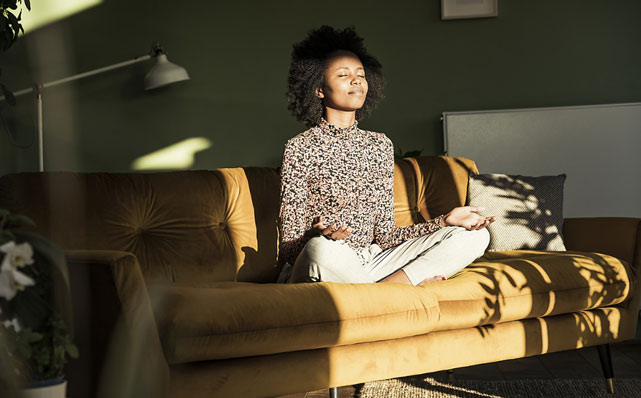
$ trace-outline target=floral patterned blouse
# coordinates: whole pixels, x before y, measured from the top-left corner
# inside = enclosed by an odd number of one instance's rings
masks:
[[[434,220],[419,224],[397,227],[395,223],[393,191],[394,181],[394,164],[393,143],[384,134],[362,130],[357,127],[358,122],[347,128],[341,128],[330,124],[323,119],[320,124],[290,139],[284,149],[281,172],[281,200],[279,216],[280,240],[279,263],[293,264],[305,244],[310,238],[305,232],[311,229],[314,217],[321,216],[325,225],[346,226],[352,228],[352,232],[344,241],[359,253],[374,242],[384,250],[410,239],[433,233],[442,227]]]

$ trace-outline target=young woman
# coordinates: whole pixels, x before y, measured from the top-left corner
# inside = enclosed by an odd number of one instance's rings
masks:
[[[357,120],[367,116],[382,97],[383,80],[380,63],[365,50],[362,40],[351,27],[340,31],[324,26],[311,32],[307,38],[294,46],[289,77],[289,108],[298,120],[311,128],[289,140],[285,146],[281,172],[280,243],[279,263],[284,264],[284,276],[292,265],[290,282],[328,281],[354,283],[392,282],[416,285],[442,280],[457,272],[483,254],[489,242],[489,235],[485,227],[495,219],[478,215],[479,208],[461,207],[421,224],[399,227],[395,224],[393,195],[394,173],[393,145],[385,135],[360,129]]]

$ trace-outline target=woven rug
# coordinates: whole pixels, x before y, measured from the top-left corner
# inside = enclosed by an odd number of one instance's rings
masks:
[[[615,395],[608,394],[604,379],[533,379],[511,380],[457,380],[451,381],[440,379],[426,378],[418,376],[365,383],[360,390],[360,398],[497,398],[526,397],[579,397],[586,398],[641,397],[641,378],[615,379]]]

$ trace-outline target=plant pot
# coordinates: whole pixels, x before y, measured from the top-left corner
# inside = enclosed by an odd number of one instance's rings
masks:
[[[34,386],[29,388],[25,388],[19,391],[18,397],[23,398],[66,398],[66,391],[67,381],[65,380],[54,379],[50,381],[40,382],[38,386]]]

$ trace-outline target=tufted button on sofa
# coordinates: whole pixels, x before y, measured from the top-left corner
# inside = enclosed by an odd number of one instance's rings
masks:
[[[39,231],[65,249],[70,270],[76,338],[81,358],[70,363],[67,372],[70,396],[154,396],[189,397],[216,396],[269,397],[559,351],[626,340],[634,336],[641,294],[637,281],[641,263],[641,220],[630,218],[600,218],[566,219],[563,232],[567,253],[524,250],[488,252],[450,280],[419,287],[393,284],[275,284],[281,268],[277,264],[279,177],[276,169],[248,167],[207,171],[187,171],[156,173],[81,173],[59,172],[10,174],[0,177],[0,206],[34,218]],[[478,172],[473,161],[464,158],[421,157],[398,160],[395,165],[395,215],[398,226],[428,220],[465,203],[469,172]]]

